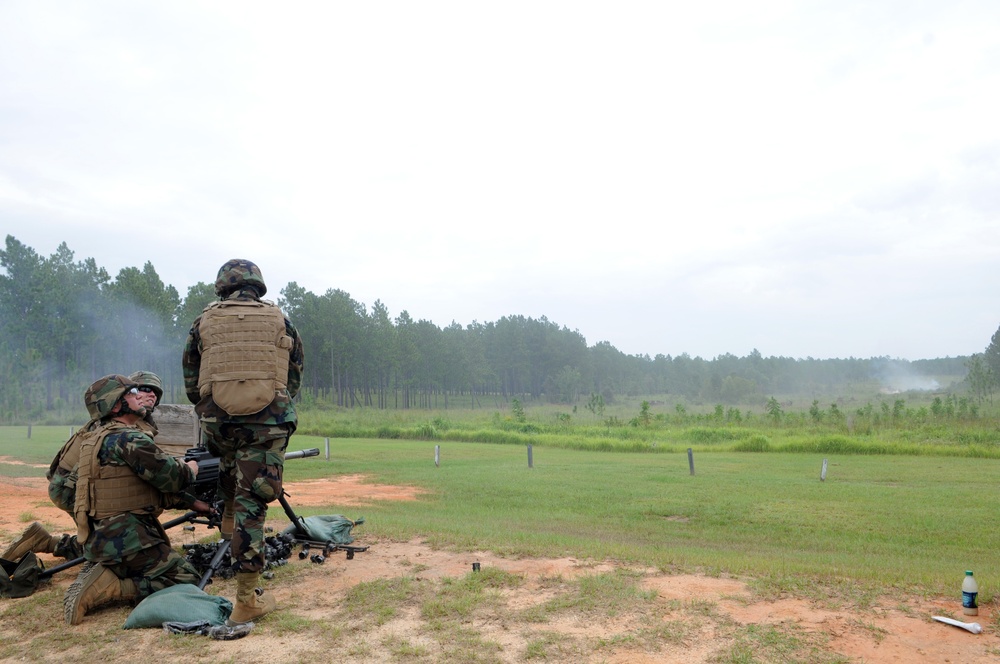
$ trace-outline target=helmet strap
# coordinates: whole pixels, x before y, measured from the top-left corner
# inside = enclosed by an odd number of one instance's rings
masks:
[[[127,400],[124,396],[119,399],[120,409],[114,414],[115,416],[134,414],[142,418],[146,416],[148,412],[146,407],[142,406],[138,409],[132,409]]]

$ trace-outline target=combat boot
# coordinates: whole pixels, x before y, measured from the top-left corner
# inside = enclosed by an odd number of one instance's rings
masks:
[[[68,588],[64,597],[64,614],[66,622],[71,625],[80,624],[87,613],[92,609],[112,601],[133,601],[137,596],[137,587],[131,578],[121,579],[110,569],[98,563],[87,563],[77,578]]]
[[[247,623],[271,612],[276,609],[276,599],[257,585],[259,574],[255,572],[240,572],[236,574],[237,586],[237,596],[234,608],[226,624],[233,627]]]
[[[38,553],[52,553],[61,536],[51,536],[39,522],[33,522],[24,532],[21,537],[10,545],[0,557],[10,561],[17,561],[26,553],[30,551]]]

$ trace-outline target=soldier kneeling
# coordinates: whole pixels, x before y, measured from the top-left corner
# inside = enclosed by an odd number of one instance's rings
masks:
[[[96,421],[92,428],[75,437],[79,458],[74,507],[78,541],[82,544],[86,564],[63,598],[66,623],[76,626],[91,609],[111,601],[137,601],[162,588],[182,583],[198,584],[199,573],[185,558],[173,550],[158,518],[165,507],[187,508],[207,513],[209,506],[183,490],[195,482],[197,463],[180,461],[158,448],[151,437],[136,425],[147,414],[146,401],[136,382],[122,375],[111,375],[101,378],[89,387],[84,396],[87,407]]]

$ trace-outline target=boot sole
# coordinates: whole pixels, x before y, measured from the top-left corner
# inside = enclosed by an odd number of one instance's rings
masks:
[[[87,562],[81,570],[80,575],[71,584],[68,588],[64,597],[64,617],[67,624],[74,625],[82,623],[83,615],[75,617],[79,599],[86,589],[98,578],[99,574],[91,575],[91,571],[99,565],[97,563]]]

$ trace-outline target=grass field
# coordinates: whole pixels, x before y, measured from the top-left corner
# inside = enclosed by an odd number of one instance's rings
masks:
[[[364,532],[400,540],[420,536],[436,546],[491,550],[507,555],[560,556],[617,560],[670,570],[749,575],[776,589],[806,585],[814,580],[842,586],[857,594],[905,589],[909,592],[954,594],[966,568],[976,571],[982,602],[991,601],[1000,569],[1000,534],[993,523],[1000,501],[995,486],[1000,460],[959,456],[780,453],[744,453],[708,447],[695,450],[693,476],[686,452],[645,453],[579,450],[533,445],[530,469],[527,446],[435,440],[330,438],[330,460],[325,459],[326,437],[295,435],[289,449],[320,447],[321,456],[287,462],[286,475],[289,481],[362,473],[374,482],[418,486],[427,492],[417,501],[379,503],[360,512],[338,510],[352,517],[365,516]],[[29,440],[27,427],[0,427],[0,455],[31,464],[48,464],[70,431],[68,426],[33,427]],[[0,475],[43,475],[45,469],[0,462]],[[829,462],[825,482],[819,479],[824,458]],[[435,466],[435,445],[440,446],[440,466]],[[329,513],[330,507],[299,513]]]

